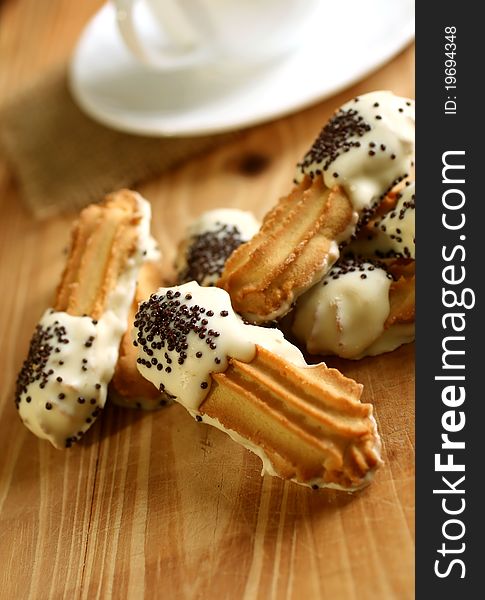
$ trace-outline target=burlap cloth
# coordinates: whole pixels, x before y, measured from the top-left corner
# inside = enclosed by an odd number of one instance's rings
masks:
[[[65,69],[51,74],[25,92],[0,113],[0,148],[16,174],[24,200],[36,217],[42,218],[63,212],[77,210],[91,202],[100,200],[103,195],[117,188],[132,186],[149,177],[157,175],[192,157],[233,138],[234,134],[181,138],[156,138],[126,134],[105,127],[92,120],[77,107],[69,91]]]

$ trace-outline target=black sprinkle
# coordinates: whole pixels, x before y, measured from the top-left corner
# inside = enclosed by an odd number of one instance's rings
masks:
[[[218,228],[193,237],[190,239],[185,258],[187,267],[179,274],[179,283],[185,283],[194,280],[200,284],[204,284],[208,277],[217,279],[222,274],[226,260],[232,253],[237,248],[245,241],[242,236],[240,229],[235,225],[231,225],[222,223],[218,223]]]
[[[322,281],[323,285],[327,285],[329,281],[338,279],[347,273],[351,273],[357,271],[361,272],[360,277],[363,279],[368,278],[364,271],[373,271],[377,268],[383,269],[387,274],[388,272],[387,267],[385,263],[378,260],[367,258],[357,258],[349,256],[339,260],[332,268]]]
[[[360,143],[355,139],[363,136],[373,128],[362,117],[357,110],[353,109],[344,110],[340,109],[334,115],[322,130],[309,151],[298,165],[300,172],[309,172],[311,165],[320,165],[325,172],[333,162],[342,154],[355,147],[359,147]],[[359,100],[355,98],[355,103]],[[310,176],[315,176],[314,172]]]

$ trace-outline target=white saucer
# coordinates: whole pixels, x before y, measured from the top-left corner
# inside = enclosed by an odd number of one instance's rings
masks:
[[[108,3],[94,17],[82,34],[70,65],[70,82],[73,95],[83,110],[96,120],[121,131],[154,136],[184,136],[215,133],[252,125],[287,114],[323,99],[348,86],[382,65],[412,40],[414,33],[414,0],[348,0],[344,2],[323,2],[325,12],[315,22],[315,29],[306,36],[307,41],[298,51],[264,66],[235,69],[200,68],[189,71],[162,72],[149,69],[138,64],[124,46],[117,29],[113,7]]]

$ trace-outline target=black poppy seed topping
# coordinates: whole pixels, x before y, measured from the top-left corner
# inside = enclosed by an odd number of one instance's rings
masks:
[[[327,274],[323,281],[323,285],[327,285],[330,279],[336,280],[348,273],[360,272],[360,279],[367,279],[367,272],[371,272],[378,268],[385,271],[389,279],[394,279],[391,273],[388,272],[386,264],[378,260],[368,258],[352,257],[348,256],[338,261]]]
[[[68,343],[66,328],[56,321],[51,325],[44,327],[39,324],[36,327],[30,342],[28,355],[21,369],[16,382],[15,400],[17,404],[20,400],[21,394],[26,392],[29,385],[35,382],[39,382],[39,388],[44,389],[54,372],[52,369],[47,369],[47,364],[53,352],[61,352],[57,344],[64,344]]]
[[[360,147],[360,142],[354,138],[359,138],[363,136],[372,129],[371,125],[364,120],[357,110],[353,109],[344,110],[340,109],[330,120],[322,130],[311,148],[300,163],[297,166],[301,172],[308,172],[312,176],[317,175],[307,170],[313,165],[321,165],[325,172],[333,162],[342,154],[356,147]]]
[[[241,232],[237,226],[221,223],[216,223],[217,229],[209,231],[191,238],[189,244],[186,254],[186,260],[187,266],[179,276],[180,283],[185,283],[194,280],[202,285],[206,277],[211,276],[219,277],[222,273],[226,261],[233,251],[241,245],[244,241],[241,235]]]
[[[339,244],[339,248],[340,250],[347,246],[349,242],[356,239],[357,235],[362,228],[372,219],[377,209],[381,202],[381,199],[378,200],[368,207],[361,210],[360,216],[354,232],[350,239],[351,240],[344,241]]]
[[[415,194],[413,194],[410,200],[403,202],[398,211],[396,209],[383,215],[373,223],[374,230],[379,230],[384,233],[388,234],[390,239],[400,244],[403,244],[402,233],[402,229],[398,227],[395,228],[395,233],[388,232],[388,228],[391,229],[391,225],[388,221],[404,220],[407,212],[411,210],[415,210]],[[408,247],[404,246],[401,250],[394,248],[385,251],[378,249],[375,250],[375,255],[381,259],[394,257],[401,258],[411,258],[411,253]],[[397,201],[402,197],[402,193],[397,194]],[[369,241],[373,240],[374,236],[368,236]]]
[[[197,422],[202,422],[202,417],[198,415],[196,415],[196,418],[195,416]]]
[[[149,338],[160,349],[165,346],[168,350],[158,356],[157,369],[161,371],[162,367],[167,374],[172,372],[171,366],[175,361],[182,366],[188,357],[189,343],[189,334],[194,334],[207,343],[207,352],[213,351],[217,348],[212,338],[219,337],[220,333],[211,326],[210,320],[214,315],[214,311],[198,305],[191,305],[182,300],[174,300],[180,297],[180,293],[169,290],[165,295],[153,296],[141,305],[137,314],[137,340],[142,352],[151,357],[152,350],[149,346]],[[149,369],[154,359],[148,360],[140,358],[139,362]],[[202,358],[203,352],[199,350],[195,353],[195,358]],[[208,386],[207,382],[203,382],[200,387],[205,390]],[[176,356],[171,356],[170,352],[174,352]]]
[[[381,195],[379,198],[379,201],[383,200],[392,189],[408,177],[408,173],[404,173],[404,174],[396,178]],[[391,159],[393,156],[395,159],[395,155],[391,155]]]

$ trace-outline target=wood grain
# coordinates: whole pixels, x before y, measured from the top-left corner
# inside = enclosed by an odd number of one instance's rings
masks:
[[[62,216],[39,224],[33,221],[21,204],[14,181],[5,164],[0,162],[0,280],[3,286],[0,302],[0,334],[3,362],[0,407],[0,597],[16,599],[104,598],[245,599],[406,599],[414,596],[414,352],[412,344],[390,354],[356,362],[333,359],[328,362],[365,385],[363,400],[373,403],[383,439],[385,464],[370,487],[355,496],[336,492],[315,492],[259,474],[261,462],[218,431],[194,422],[179,405],[150,415],[109,406],[82,444],[69,451],[58,451],[31,435],[18,420],[13,403],[14,378],[23,359],[34,324],[51,299],[62,268],[70,218]],[[155,232],[164,252],[164,264],[169,274],[176,243],[188,221],[205,209],[221,206],[247,207],[260,216],[289,188],[295,162],[301,157],[333,109],[353,94],[384,87],[404,95],[413,95],[413,49],[409,49],[377,73],[337,97],[292,116],[248,131],[240,140],[190,163],[159,180],[144,184],[139,190],[153,203]],[[84,23],[101,3],[37,0],[8,0],[0,5],[0,105],[52,66],[65,61]]]

